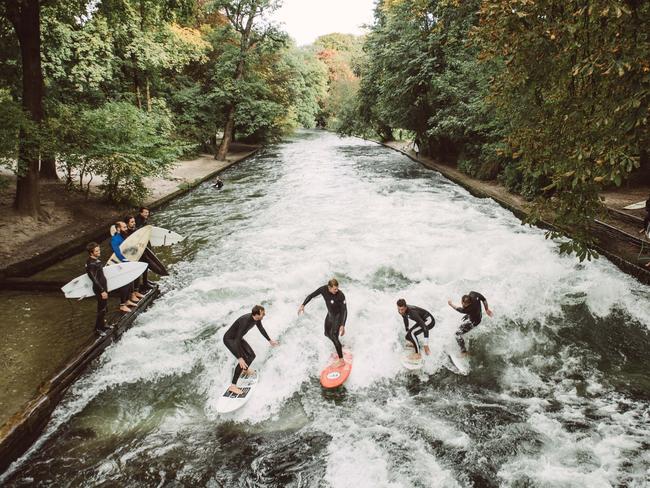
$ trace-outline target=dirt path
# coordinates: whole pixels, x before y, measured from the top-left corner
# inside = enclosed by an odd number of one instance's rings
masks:
[[[98,187],[102,180],[94,179],[91,185],[91,193],[88,199],[81,193],[66,191],[62,181],[41,181],[41,199],[44,216],[38,220],[30,217],[20,217],[13,212],[12,206],[15,190],[15,180],[0,192],[0,233],[3,237],[0,241],[0,268],[5,268],[13,264],[41,254],[59,245],[85,234],[90,234],[104,223],[121,218],[134,209],[117,208],[104,202],[100,197]],[[191,184],[249,155],[258,147],[234,144],[226,161],[216,161],[212,155],[204,154],[196,159],[179,162],[166,178],[145,178],[146,186],[151,192],[145,204],[150,205],[175,192],[184,185]]]

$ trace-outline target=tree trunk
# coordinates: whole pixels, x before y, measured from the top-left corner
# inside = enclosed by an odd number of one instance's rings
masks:
[[[227,108],[226,115],[226,123],[224,127],[224,133],[216,154],[215,159],[222,161],[226,160],[233,134],[235,122],[234,118],[235,110],[235,105],[231,105]]]
[[[146,83],[145,87],[146,91],[146,95],[147,111],[150,112],[152,108],[150,90],[150,83],[148,78],[146,78]]]
[[[30,115],[33,122],[38,126],[43,118],[42,100],[43,96],[43,83],[41,67],[40,36],[40,5],[39,0],[14,0],[6,4],[7,14],[16,31],[20,46],[22,65],[22,104],[25,111]],[[40,211],[39,182],[39,143],[35,134],[28,134],[22,129],[20,134],[18,162],[17,185],[14,205],[16,210],[21,214],[37,217]]]
[[[228,153],[230,144],[233,138],[233,135],[235,123],[235,115],[236,107],[235,103],[231,103],[226,110],[226,120],[224,128],[224,133],[215,158],[220,161],[225,161]],[[236,86],[243,77],[244,67],[244,52],[242,55],[237,65],[234,80]]]
[[[46,154],[41,156],[41,162],[40,166],[39,177],[42,179],[58,180],[59,178],[57,172],[56,163],[56,159],[54,155],[50,154]]]
[[[250,13],[245,26],[241,30],[234,26],[241,34],[240,45],[240,57],[238,61],[234,75],[234,85],[237,86],[243,77],[246,58],[246,55],[250,47],[251,32],[259,5],[254,2],[253,9]],[[219,146],[215,159],[225,161],[233,135],[235,123],[234,117],[236,109],[237,103],[234,99],[228,106],[226,110],[226,118],[223,137]]]

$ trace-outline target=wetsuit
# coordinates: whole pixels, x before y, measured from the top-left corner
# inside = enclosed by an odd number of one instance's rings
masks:
[[[645,206],[646,216],[645,216],[643,225],[644,233],[648,233],[648,226],[650,223],[650,199],[646,200]]]
[[[462,352],[467,352],[464,340],[462,336],[480,324],[482,317],[481,303],[487,303],[486,299],[482,294],[472,291],[469,294],[471,303],[466,307],[456,307],[455,309],[459,312],[465,314],[462,319],[461,324],[456,333],[456,340],[459,345]]]
[[[250,313],[241,316],[235,321],[224,335],[223,342],[233,355],[238,359],[242,357],[249,367],[255,358],[255,354],[251,347],[242,337],[255,325],[267,341],[271,340],[263,326],[261,320],[256,321]],[[241,365],[237,364],[232,379],[232,384],[236,384],[242,371]]]
[[[112,250],[118,259],[122,262],[128,262],[128,259],[121,253],[120,246],[125,239],[120,232],[116,232],[112,237],[110,242]],[[122,287],[118,290],[120,295],[120,302],[122,305],[126,304],[129,299],[130,295],[132,291],[132,284],[129,284]]]
[[[139,214],[135,216],[136,229],[139,229],[144,226],[149,224],[147,224],[148,219],[146,219]]]
[[[417,335],[423,334],[425,339],[425,345],[428,345],[429,332],[435,325],[435,320],[430,312],[419,307],[406,304],[407,309],[406,314],[402,316],[406,333],[406,339],[413,344],[415,348],[415,352],[419,354],[420,350]],[[410,326],[409,319],[415,323]]]
[[[97,298],[97,313],[95,326],[95,330],[99,332],[105,330],[106,326],[105,318],[107,311],[108,299],[102,298],[101,294],[108,291],[107,288],[107,282],[103,270],[103,264],[100,260],[93,257],[89,257],[86,262],[86,273],[91,279],[93,290]]]
[[[325,319],[324,326],[324,333],[334,344],[339,358],[343,359],[342,346],[339,339],[339,327],[345,325],[347,318],[347,309],[345,296],[341,290],[334,294],[330,293],[326,284],[313,292],[306,297],[302,305],[305,306],[315,297],[320,295],[324,298],[328,313]]]

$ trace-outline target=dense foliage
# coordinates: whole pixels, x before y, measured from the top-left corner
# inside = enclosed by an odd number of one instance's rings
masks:
[[[279,2],[267,0],[209,1],[193,0],[118,0],[55,2],[44,0],[8,0],[0,5],[0,163],[20,176],[29,173],[29,207],[16,202],[19,212],[38,214],[38,172],[42,177],[65,174],[69,188],[88,191],[90,178],[103,182],[101,187],[108,200],[121,203],[142,201],[146,193],[142,182],[144,177],[162,174],[183,152],[195,150],[216,151],[232,114],[232,139],[245,142],[262,143],[276,139],[299,126],[314,127],[319,119],[327,92],[327,68],[312,48],[298,48],[267,19]],[[43,93],[35,110],[26,105],[26,96],[36,92],[22,89],[23,79],[31,87],[24,64],[25,46],[30,33],[38,48],[35,59],[40,65],[31,78],[42,80]],[[31,32],[22,27],[25,19],[31,22]],[[247,35],[248,12],[254,12]],[[247,24],[238,31],[237,20]],[[244,36],[250,35],[243,52]]]
[[[635,0],[543,1],[519,0],[380,0],[376,5],[374,26],[366,39],[358,92],[342,110],[344,122],[339,129],[343,133],[371,135],[388,141],[396,129],[412,130],[423,154],[454,165],[476,177],[499,180],[533,201],[534,219],[544,215],[579,238],[576,242],[564,244],[563,251],[577,251],[582,259],[589,255],[589,223],[603,208],[598,194],[606,185],[620,185],[628,179],[648,181],[650,82],[650,3]]]

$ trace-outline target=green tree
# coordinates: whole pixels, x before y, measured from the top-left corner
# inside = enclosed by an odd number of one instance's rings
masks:
[[[499,62],[502,67],[492,82],[492,98],[509,124],[505,140],[510,153],[517,161],[517,170],[535,183],[538,195],[543,189],[546,193],[535,201],[536,215],[554,219],[557,224],[572,231],[578,240],[564,244],[563,251],[578,251],[581,259],[591,254],[585,244],[590,243],[589,224],[602,208],[599,192],[607,184],[620,185],[631,172],[642,164],[647,164],[647,148],[650,142],[648,121],[650,102],[650,6],[649,2],[610,0],[595,0],[586,2],[550,0],[535,2],[523,0],[514,1],[486,0],[481,5],[481,23],[476,32],[483,59]]]
[[[240,85],[245,81],[247,59],[257,47],[263,45],[266,38],[274,36],[277,32],[273,26],[266,21],[266,16],[279,8],[281,2],[277,0],[215,0],[215,7],[222,10],[228,20],[228,29],[232,32],[232,37],[238,40],[238,47],[236,55],[228,66],[232,68],[230,82],[225,88],[227,102],[225,110],[223,135],[215,157],[219,160],[225,160],[233,135],[235,127],[235,116],[240,99],[241,91]]]

